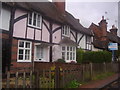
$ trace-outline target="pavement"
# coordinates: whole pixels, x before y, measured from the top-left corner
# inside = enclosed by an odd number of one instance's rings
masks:
[[[120,78],[120,73],[116,73],[118,74],[115,74],[102,80],[91,81],[90,83],[86,84],[80,86],[80,88],[99,88],[99,89],[103,87],[116,80],[119,78]]]

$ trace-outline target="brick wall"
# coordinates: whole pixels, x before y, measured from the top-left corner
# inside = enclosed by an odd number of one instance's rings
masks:
[[[9,33],[8,32],[6,33],[2,33],[4,32],[0,33],[0,39],[2,39],[2,71],[4,74],[7,68],[9,56],[8,52],[9,50],[8,44],[9,46]]]
[[[32,62],[17,62],[17,58],[18,46],[18,40],[17,39],[13,39],[12,42],[12,50],[11,54],[12,52],[12,57],[11,64],[12,64],[11,68],[11,72],[12,72],[16,71],[14,72],[19,71],[24,71],[24,68],[27,72],[29,68],[30,69],[31,69],[33,65],[32,66]],[[32,48],[32,61],[33,59],[34,51],[33,53],[34,49],[33,47]],[[33,46],[34,46],[34,43],[32,43],[32,46]]]

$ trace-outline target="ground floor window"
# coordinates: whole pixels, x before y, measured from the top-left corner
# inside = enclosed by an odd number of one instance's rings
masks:
[[[70,46],[62,46],[62,59],[66,60],[64,61],[71,60],[76,60],[76,47]]]
[[[35,54],[34,52],[35,56],[34,60],[37,61],[43,61],[44,59],[44,47],[43,47],[39,45],[35,45]]]
[[[16,61],[21,62],[31,62],[31,52],[32,42],[20,40],[18,42],[18,60]]]

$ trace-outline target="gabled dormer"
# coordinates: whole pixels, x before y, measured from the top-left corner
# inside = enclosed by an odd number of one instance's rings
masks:
[[[40,29],[41,29],[42,23],[42,17],[40,13],[35,12],[32,12],[28,13],[28,26],[34,27]]]
[[[64,25],[62,28],[62,36],[69,37],[70,37],[70,27],[68,25]]]

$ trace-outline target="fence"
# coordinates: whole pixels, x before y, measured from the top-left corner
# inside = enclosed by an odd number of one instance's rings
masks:
[[[18,72],[14,73],[8,72],[4,76],[2,83],[3,88],[62,88],[64,87],[71,82],[71,81],[76,80],[79,82],[83,81],[87,81],[91,80],[94,76],[100,73],[109,72],[117,72],[118,70],[118,63],[105,63],[101,64],[99,63],[81,64],[72,64],[54,63],[36,63],[34,70],[34,71],[32,70],[28,72],[26,72],[26,70],[22,72]]]

